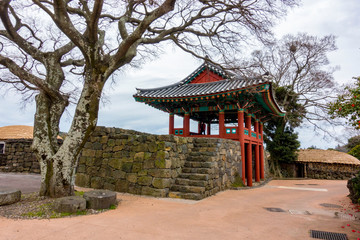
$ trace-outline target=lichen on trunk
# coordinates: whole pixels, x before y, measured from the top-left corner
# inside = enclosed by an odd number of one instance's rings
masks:
[[[67,101],[56,100],[45,94],[40,93],[36,98],[37,108],[35,116],[34,133],[34,138],[32,147],[39,161],[41,169],[41,184],[40,195],[54,197],[60,197],[73,195],[74,191],[74,176],[78,158],[81,150],[95,128],[97,123],[99,103],[103,87],[105,82],[101,74],[94,76],[94,74],[87,74],[83,89],[77,105],[72,124],[65,140],[60,144],[58,139],[60,119],[67,105]]]

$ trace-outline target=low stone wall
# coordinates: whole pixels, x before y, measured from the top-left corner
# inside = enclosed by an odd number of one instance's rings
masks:
[[[206,160],[210,167],[214,167],[218,170],[211,172],[209,179],[217,179],[215,186],[211,186],[212,189],[207,189],[212,193],[217,191],[210,191],[217,186],[218,191],[228,188],[233,180],[236,172],[240,172],[241,161],[238,142],[221,139],[201,139],[178,137],[171,135],[154,135],[142,133],[134,131],[113,128],[97,127],[95,131],[86,144],[79,159],[76,178],[76,185],[86,187],[114,190],[120,192],[125,192],[134,194],[149,195],[160,197],[167,197],[171,188],[179,176],[189,174],[182,172],[185,164],[190,156],[194,158],[195,155],[190,155],[196,147],[198,155],[202,153],[210,155]]]
[[[348,179],[356,175],[360,170],[359,165],[343,164],[316,163],[308,162],[305,163],[301,162],[294,163],[281,163],[281,170],[284,177],[302,177],[318,179],[328,179],[332,180],[341,179]]]
[[[336,164],[316,163],[306,163],[306,176],[310,178],[323,179],[349,179],[357,174],[360,170],[359,165],[341,164]]]
[[[5,154],[0,154],[0,172],[17,172],[36,173],[40,173],[39,163],[36,158],[31,149],[32,139],[17,139],[15,140],[5,140]]]

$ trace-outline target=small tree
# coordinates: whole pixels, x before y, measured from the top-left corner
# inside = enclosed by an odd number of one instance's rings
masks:
[[[360,161],[360,144],[351,149],[348,153],[349,154],[359,159]]]
[[[36,95],[36,111],[34,125],[33,149],[40,163],[42,179],[40,194],[55,197],[72,195],[74,184],[74,170],[77,164],[79,153],[97,125],[99,105],[104,86],[114,72],[132,65],[138,65],[144,60],[157,54],[166,41],[199,58],[207,55],[218,62],[234,62],[239,54],[244,42],[255,39],[265,42],[272,38],[271,29],[275,18],[282,16],[288,7],[295,4],[296,0],[281,0],[277,1],[257,0],[234,1],[230,0],[162,0],[158,1],[148,0],[101,0],[93,1],[75,0],[71,1],[61,0],[47,0],[19,1],[4,0],[0,2],[0,15],[2,24],[0,28],[0,82],[13,87],[17,90]],[[76,108],[71,126],[62,145],[58,146],[59,123],[65,110],[71,102],[76,102]]]
[[[355,136],[348,139],[348,144],[347,142],[346,146],[349,150],[357,146],[358,145],[360,145],[360,135],[356,136]]]
[[[356,129],[360,129],[360,77],[355,78],[355,84],[344,87],[345,93],[338,96],[336,101],[329,103],[329,113],[332,119],[337,118],[345,118],[348,124],[352,126]]]
[[[292,96],[287,98],[287,102],[285,110],[288,114],[287,122],[284,118],[273,117],[267,122],[265,123],[264,134],[264,140],[266,144],[266,147],[270,154],[270,171],[276,176],[281,177],[281,171],[279,163],[284,162],[291,162],[297,160],[297,150],[300,146],[300,142],[298,140],[298,134],[294,132],[294,128],[298,126],[301,122],[302,117],[301,112],[306,110],[302,105],[297,103],[297,96]],[[278,87],[275,91],[275,95],[278,100],[282,101],[288,94],[289,89],[284,87]]]

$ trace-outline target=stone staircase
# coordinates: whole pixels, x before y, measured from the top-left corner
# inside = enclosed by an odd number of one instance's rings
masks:
[[[175,183],[170,187],[169,197],[174,198],[179,198],[196,200],[200,200],[206,197],[213,195],[220,190],[220,188],[217,164],[215,157],[218,149],[212,144],[206,143],[206,139],[199,139],[194,142],[194,147],[189,155],[188,155],[183,168],[182,169],[182,173],[175,179]]]

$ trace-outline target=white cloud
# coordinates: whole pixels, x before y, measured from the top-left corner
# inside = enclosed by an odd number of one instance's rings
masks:
[[[183,79],[200,65],[201,61],[197,60],[183,52],[169,48],[166,52],[157,59],[145,64],[142,69],[129,69],[124,73],[120,73],[114,77],[116,84],[112,85],[108,83],[105,90],[105,94],[108,101],[106,105],[100,107],[98,125],[103,125],[111,127],[118,127],[159,134],[166,134],[168,130],[168,114],[162,112],[146,105],[135,101],[132,95],[136,92],[135,88],[150,88],[168,85]],[[351,77],[360,75],[360,70],[358,66],[360,59],[360,31],[358,31],[360,20],[360,5],[358,0],[349,0],[345,1],[337,0],[304,0],[303,5],[290,11],[288,17],[275,28],[275,32],[278,37],[290,33],[307,32],[314,35],[322,36],[332,34],[338,36],[337,42],[339,49],[330,55],[331,65],[341,65],[341,70],[335,73],[335,79],[340,83],[351,81]],[[32,125],[35,108],[34,104],[28,105],[25,110],[20,110],[20,97],[12,94],[1,99],[2,105],[0,109],[0,126],[19,124]],[[304,148],[313,145],[323,148],[333,147],[337,145],[336,141],[327,142],[320,136],[316,136],[311,129],[297,129],[300,134],[300,139]],[[71,117],[74,107],[69,110],[70,117],[65,116],[61,123],[61,130],[66,132],[71,123]],[[182,118],[175,118],[175,126],[182,126]]]

